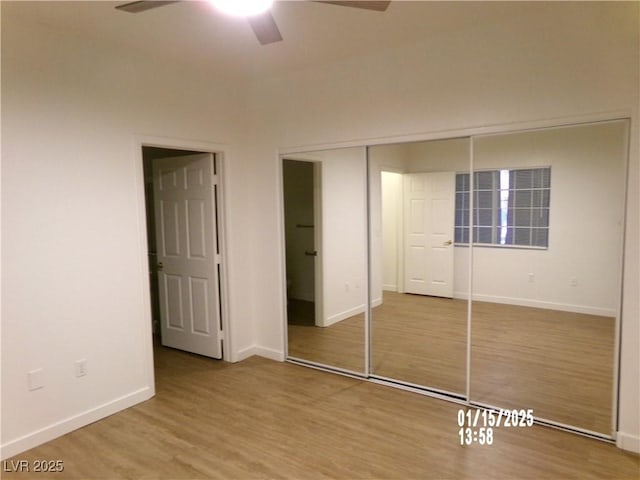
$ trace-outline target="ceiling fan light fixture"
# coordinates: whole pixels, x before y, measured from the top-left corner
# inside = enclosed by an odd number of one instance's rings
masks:
[[[224,13],[234,16],[243,17],[248,17],[258,15],[265,12],[270,9],[273,3],[273,0],[209,0],[213,6]]]

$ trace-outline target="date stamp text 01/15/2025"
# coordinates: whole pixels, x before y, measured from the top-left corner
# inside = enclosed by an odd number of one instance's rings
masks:
[[[459,428],[458,433],[460,445],[469,445],[473,444],[486,445],[492,445],[494,438],[494,428],[525,427],[530,427],[534,424],[533,409],[509,410],[494,410],[475,408],[477,409],[459,409],[457,415],[457,424]]]

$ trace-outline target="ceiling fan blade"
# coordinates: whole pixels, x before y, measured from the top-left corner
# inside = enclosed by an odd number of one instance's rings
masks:
[[[168,1],[154,0],[148,1],[135,1],[120,5],[119,5],[114,8],[131,13],[138,13],[140,12],[178,2],[179,0]]]
[[[362,0],[348,1],[327,1],[313,0],[319,3],[323,3],[356,8],[379,11],[386,11],[391,1],[366,1]]]
[[[261,14],[249,17],[247,19],[257,38],[261,45],[264,45],[280,41],[282,40],[282,36],[270,11],[267,11]]]

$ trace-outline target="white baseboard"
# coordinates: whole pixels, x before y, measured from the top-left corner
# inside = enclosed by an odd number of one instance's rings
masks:
[[[256,354],[255,349],[256,351],[256,347],[255,345],[251,345],[251,346],[241,349],[233,356],[232,361],[233,362],[239,362],[244,360]]]
[[[285,361],[285,355],[283,351],[260,346],[256,345],[252,345],[243,349],[238,352],[236,356],[235,361],[241,361],[255,355],[277,361]]]
[[[281,362],[285,360],[285,355],[283,351],[278,350],[260,346],[255,346],[255,355],[261,356],[261,357]]]
[[[353,316],[365,312],[365,306],[366,305],[362,304],[355,307],[333,315],[327,318],[323,325],[319,326],[327,327]]]
[[[611,309],[592,306],[578,305],[568,304],[523,298],[499,296],[482,294],[474,294],[472,300],[492,303],[505,304],[537,308],[569,312],[608,317],[616,317],[616,313],[615,309]],[[454,298],[467,300],[468,294],[465,292],[454,292]]]
[[[0,459],[4,460],[78,429],[149,399],[155,395],[155,387],[145,387],[136,391],[106,403],[40,429],[13,440],[8,441],[0,446]]]
[[[622,432],[618,432],[616,438],[616,444],[618,448],[636,453],[640,453],[640,436],[636,435],[627,434]]]

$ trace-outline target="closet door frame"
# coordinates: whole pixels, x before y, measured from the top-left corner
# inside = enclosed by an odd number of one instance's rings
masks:
[[[370,172],[369,147],[403,143],[450,139],[464,137],[469,137],[469,157],[470,173],[474,172],[474,140],[486,136],[528,132],[537,130],[556,129],[617,121],[626,121],[626,145],[630,143],[630,126],[633,112],[627,110],[606,113],[504,124],[480,126],[400,136],[380,137],[368,140],[357,140],[302,147],[282,147],[277,153],[278,170],[283,156],[311,151],[353,147],[366,147],[367,198],[366,202],[367,254],[367,303],[365,325],[365,371],[363,377],[324,365],[315,365],[311,363],[297,361],[286,357],[287,340],[286,307],[286,278],[283,287],[283,308],[282,317],[284,321],[283,338],[285,349],[285,359],[291,362],[335,373],[362,378],[370,382],[393,387],[473,408],[487,408],[470,401],[471,369],[471,344],[473,309],[473,259],[474,249],[471,237],[469,247],[469,262],[467,316],[466,373],[466,390],[464,398],[458,398],[429,389],[419,385],[408,384],[398,380],[376,377],[371,371],[371,323],[372,319],[371,276],[371,231],[369,178]],[[534,418],[536,423],[551,426],[573,433],[611,442],[615,442],[618,426],[618,415],[621,327],[622,296],[624,284],[624,244],[626,232],[626,217],[628,190],[629,148],[627,148],[624,170],[624,176],[627,180],[624,185],[623,221],[620,238],[620,251],[619,265],[621,273],[618,280],[614,346],[611,435],[599,435],[576,427],[542,419]],[[473,220],[473,199],[470,203],[470,220]],[[284,263],[284,242],[281,241],[282,249],[281,255]],[[471,178],[471,191],[473,191],[473,174]]]

